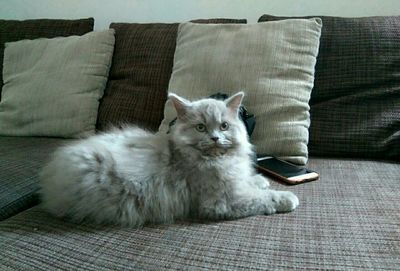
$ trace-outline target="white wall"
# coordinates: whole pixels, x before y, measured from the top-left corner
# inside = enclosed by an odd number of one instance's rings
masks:
[[[351,17],[382,15],[400,15],[400,0],[0,0],[0,19],[65,18],[72,18],[95,17],[95,29],[99,30],[108,28],[110,22],[180,22],[198,18],[224,17],[235,18],[247,18],[249,23],[255,23],[260,16],[265,13],[276,15],[329,15]]]

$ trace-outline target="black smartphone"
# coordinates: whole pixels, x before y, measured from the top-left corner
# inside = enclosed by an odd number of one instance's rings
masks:
[[[290,184],[297,184],[301,183],[315,180],[319,179],[319,174],[316,172],[303,167],[299,166],[277,158],[275,157],[267,156],[265,157],[261,157],[257,158],[257,163],[256,165],[258,170],[262,173],[270,175]]]

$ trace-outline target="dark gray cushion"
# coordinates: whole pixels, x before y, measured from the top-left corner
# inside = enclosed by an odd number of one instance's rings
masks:
[[[386,158],[400,160],[400,30],[400,16],[352,18],[317,16],[323,20],[319,54],[317,61],[315,75],[315,83],[310,102],[311,125],[310,130],[309,153],[313,155]],[[295,17],[277,17],[264,14],[258,21],[271,21],[291,18]]]
[[[400,250],[399,229],[400,213],[399,186],[400,164],[355,160],[310,159],[308,166],[322,173],[320,180],[295,186],[287,186],[271,181],[272,188],[294,191],[299,197],[300,205],[294,212],[269,216],[258,216],[231,221],[215,222],[183,222],[170,225],[144,227],[143,229],[131,229],[109,226],[77,225],[57,219],[46,213],[38,206],[19,214],[0,223],[0,269],[21,270],[120,270],[291,270],[396,270],[400,265]]]
[[[38,189],[38,172],[52,151],[58,146],[68,141],[67,140],[47,138],[17,137],[0,137],[0,221],[28,208],[38,203],[38,198],[36,193]]]

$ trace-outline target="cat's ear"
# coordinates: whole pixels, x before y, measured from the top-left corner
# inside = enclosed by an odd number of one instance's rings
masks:
[[[178,118],[182,118],[185,114],[186,115],[188,109],[191,105],[190,101],[187,100],[173,93],[169,93],[168,97],[171,101],[177,113]]]
[[[240,107],[244,96],[244,92],[238,92],[230,97],[226,100],[225,101],[227,108],[229,108],[231,112],[237,115],[238,113],[239,107]]]

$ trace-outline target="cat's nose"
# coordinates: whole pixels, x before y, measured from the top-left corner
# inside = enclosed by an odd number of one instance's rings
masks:
[[[215,143],[216,142],[219,140],[219,137],[211,137],[211,141],[212,139]]]

